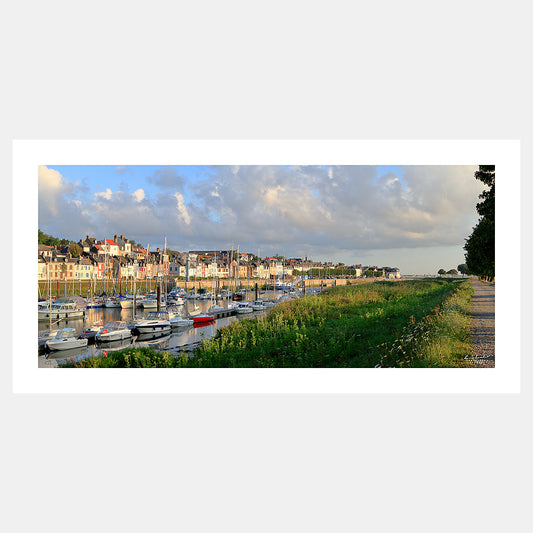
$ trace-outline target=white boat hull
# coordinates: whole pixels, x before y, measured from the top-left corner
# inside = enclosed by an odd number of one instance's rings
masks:
[[[131,337],[131,330],[122,330],[120,331],[115,331],[102,334],[97,334],[95,338],[97,341],[101,342],[121,340]]]
[[[139,333],[143,334],[146,333],[156,333],[170,331],[171,327],[170,323],[165,324],[143,325],[134,326],[136,330],[137,329]]]
[[[65,350],[87,346],[89,340],[85,339],[69,338],[67,339],[57,340],[55,339],[49,340],[46,344],[50,350]]]
[[[157,301],[143,301],[142,306],[145,309],[157,309]],[[160,306],[161,308],[166,307],[166,303],[164,302],[160,302]]]
[[[189,326],[193,325],[193,320],[191,319],[187,319],[180,317],[170,319],[171,327],[176,327]]]
[[[79,310],[57,311],[53,310],[51,311],[45,310],[47,311],[38,311],[38,320],[51,319],[65,319],[72,318],[83,317],[85,312],[84,310]]]

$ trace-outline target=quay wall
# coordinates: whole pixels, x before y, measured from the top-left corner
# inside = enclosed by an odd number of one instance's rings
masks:
[[[91,285],[91,282],[78,280],[70,281],[62,281],[52,280],[51,289],[52,296],[75,295],[87,296],[93,288],[96,295],[105,292],[112,293],[114,288],[117,294],[121,285],[123,292],[132,292],[134,285],[131,280],[125,280],[121,282],[112,280],[98,280]],[[305,280],[305,288],[324,286],[322,287],[343,286],[356,283],[371,283],[382,278],[337,278],[335,279],[313,279]],[[212,291],[216,288],[217,280],[204,279],[193,281],[188,281],[168,279],[167,288],[171,289],[177,286],[189,290],[202,288]],[[270,285],[271,281],[262,279],[239,279],[236,284],[238,289],[239,287],[254,289],[257,282],[260,290],[266,283]],[[153,291],[157,289],[158,280],[140,280],[135,282],[135,286],[138,292]],[[43,298],[48,297],[49,286],[47,280],[38,280],[38,297]],[[220,290],[230,286],[230,279],[219,279],[218,283]],[[235,287],[235,281],[231,279],[231,287]],[[302,287],[301,281],[298,287]]]

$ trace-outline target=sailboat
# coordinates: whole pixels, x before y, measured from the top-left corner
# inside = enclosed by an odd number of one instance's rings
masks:
[[[211,292],[211,297],[212,305],[208,308],[208,313],[214,313],[223,311],[227,310],[225,308],[221,306],[216,303],[216,299],[218,291],[218,279],[215,279],[215,286],[212,293]]]

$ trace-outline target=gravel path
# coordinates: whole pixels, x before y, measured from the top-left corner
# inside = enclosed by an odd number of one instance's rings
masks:
[[[472,283],[475,293],[472,298],[472,304],[471,308],[472,320],[471,330],[472,340],[472,361],[475,367],[495,367],[495,286],[473,279]]]

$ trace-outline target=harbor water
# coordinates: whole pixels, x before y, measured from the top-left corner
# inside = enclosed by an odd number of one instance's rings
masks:
[[[169,334],[156,336],[149,334],[137,335],[133,332],[132,337],[121,341],[104,342],[100,343],[90,339],[87,347],[57,351],[38,349],[38,359],[39,367],[56,367],[67,360],[75,361],[89,357],[96,357],[129,347],[150,347],[175,353],[184,348],[189,349],[206,339],[212,338],[219,328],[225,327],[235,321],[263,317],[267,311],[255,311],[248,314],[239,314],[223,317],[210,322],[197,324],[187,327],[172,328]],[[99,325],[103,327],[105,323],[115,321],[129,321],[147,316],[151,310],[136,309],[108,308],[88,308],[84,317],[62,320],[52,324],[52,330],[67,328],[74,328],[76,335],[80,334],[87,328],[94,325]],[[205,313],[214,304],[213,300],[186,300],[179,308],[186,317],[197,305],[196,312]],[[40,319],[38,327],[39,335],[50,329],[49,321]],[[261,293],[259,297],[265,299],[274,299],[280,296],[279,292],[267,291]],[[247,292],[242,301],[253,301],[255,297],[255,292]],[[217,300],[216,304],[226,308],[230,300]]]

